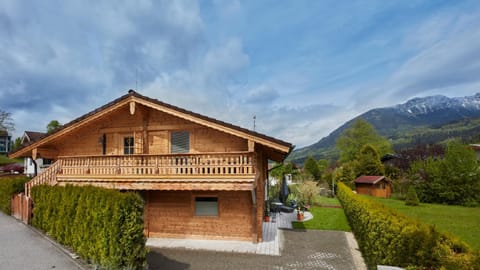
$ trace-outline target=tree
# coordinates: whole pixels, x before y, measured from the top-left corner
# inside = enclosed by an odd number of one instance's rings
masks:
[[[54,132],[54,131],[62,126],[59,121],[55,120],[52,120],[52,122],[51,120],[47,126],[46,125],[47,133],[51,133]]]
[[[304,171],[312,176],[315,181],[316,181],[320,180],[321,176],[321,174],[317,161],[311,156],[309,156],[305,162],[304,167]]]
[[[386,154],[392,152],[392,147],[389,141],[377,134],[377,132],[373,126],[366,121],[362,119],[358,119],[351,127],[343,132],[341,136],[337,139],[336,146],[340,151],[340,162],[346,162],[351,161],[357,158],[357,154],[359,153],[363,146],[367,144],[371,144],[378,152],[381,157]]]
[[[284,163],[278,164],[280,163],[276,163],[273,165],[273,169],[270,171],[270,175],[275,178],[279,180],[282,180],[283,175],[292,174],[290,175],[294,176],[298,174],[298,171],[294,163],[292,162],[286,162],[288,163]]]
[[[421,203],[420,202],[417,195],[416,191],[413,185],[410,185],[408,189],[408,191],[405,200],[405,204],[411,206],[417,206]]]
[[[435,203],[455,204],[473,206],[480,204],[480,172],[478,166],[478,161],[475,152],[467,146],[457,141],[448,144],[446,150],[444,159],[432,158],[418,161],[412,164],[410,174],[410,178],[416,182],[416,188],[420,201],[424,202]]]
[[[355,187],[354,181],[356,177],[356,174],[355,169],[358,165],[357,166],[357,161],[353,161],[342,164],[342,166],[336,168],[333,173],[333,178],[335,182],[342,182],[344,183],[351,188],[354,189]]]
[[[21,143],[22,139],[19,137],[17,137],[14,142],[13,145],[12,150],[15,150],[21,147]]]
[[[11,115],[11,113],[1,110],[0,111],[0,131],[3,131],[10,132],[14,130],[14,124]]]
[[[373,146],[369,144],[365,144],[362,148],[357,156],[357,165],[355,171],[357,177],[363,175],[384,175],[385,171],[384,167],[380,160],[379,154]]]

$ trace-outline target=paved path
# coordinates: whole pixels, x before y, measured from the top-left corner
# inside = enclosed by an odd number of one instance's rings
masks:
[[[152,248],[148,256],[149,269],[180,270],[199,270],[208,269],[214,270],[227,269],[231,270],[240,269],[254,269],[288,270],[303,269],[338,270],[355,270],[366,269],[362,261],[357,261],[352,254],[352,250],[349,244],[350,239],[348,233],[338,231],[294,230],[283,230],[284,244],[281,252],[282,256],[273,256],[209,251],[163,248]]]
[[[34,231],[19,221],[0,212],[0,269],[5,270],[38,270],[57,269],[74,270],[81,269],[74,261],[42,235]]]

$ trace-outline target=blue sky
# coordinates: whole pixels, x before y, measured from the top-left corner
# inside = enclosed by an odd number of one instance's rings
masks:
[[[43,131],[50,120],[55,119],[65,123],[126,93],[130,87],[147,96],[251,129],[255,114],[257,131],[291,142],[299,147],[314,143],[351,118],[370,109],[402,103],[413,97],[442,94],[450,97],[472,95],[480,91],[480,1],[207,1],[34,1],[0,0],[0,109],[12,113],[16,127],[15,136],[20,136],[24,130]]]

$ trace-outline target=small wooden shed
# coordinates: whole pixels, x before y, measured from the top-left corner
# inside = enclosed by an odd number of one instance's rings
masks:
[[[363,175],[354,180],[357,193],[367,195],[378,197],[386,198],[390,197],[391,193],[391,182],[386,179],[385,176],[367,176]]]

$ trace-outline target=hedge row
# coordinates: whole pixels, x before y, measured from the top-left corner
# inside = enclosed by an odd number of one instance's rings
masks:
[[[404,267],[411,269],[480,269],[480,262],[478,254],[473,254],[466,244],[439,232],[434,227],[420,223],[378,203],[356,195],[344,183],[339,183],[337,195],[343,206],[353,232],[358,242],[369,269],[376,269],[376,265],[390,265]]]
[[[9,215],[11,214],[11,199],[13,195],[19,193],[24,192],[24,187],[26,182],[30,181],[30,178],[23,176],[14,176],[10,177],[0,177],[0,210]]]
[[[32,197],[34,204],[32,225],[44,231],[60,243],[70,247],[83,258],[93,264],[106,269],[142,269],[146,267],[146,258],[147,250],[145,246],[146,239],[143,233],[144,226],[143,219],[143,202],[139,195],[134,193],[125,193],[115,190],[111,190],[89,186],[84,187],[72,186],[61,187],[57,186],[43,186],[32,187]]]

